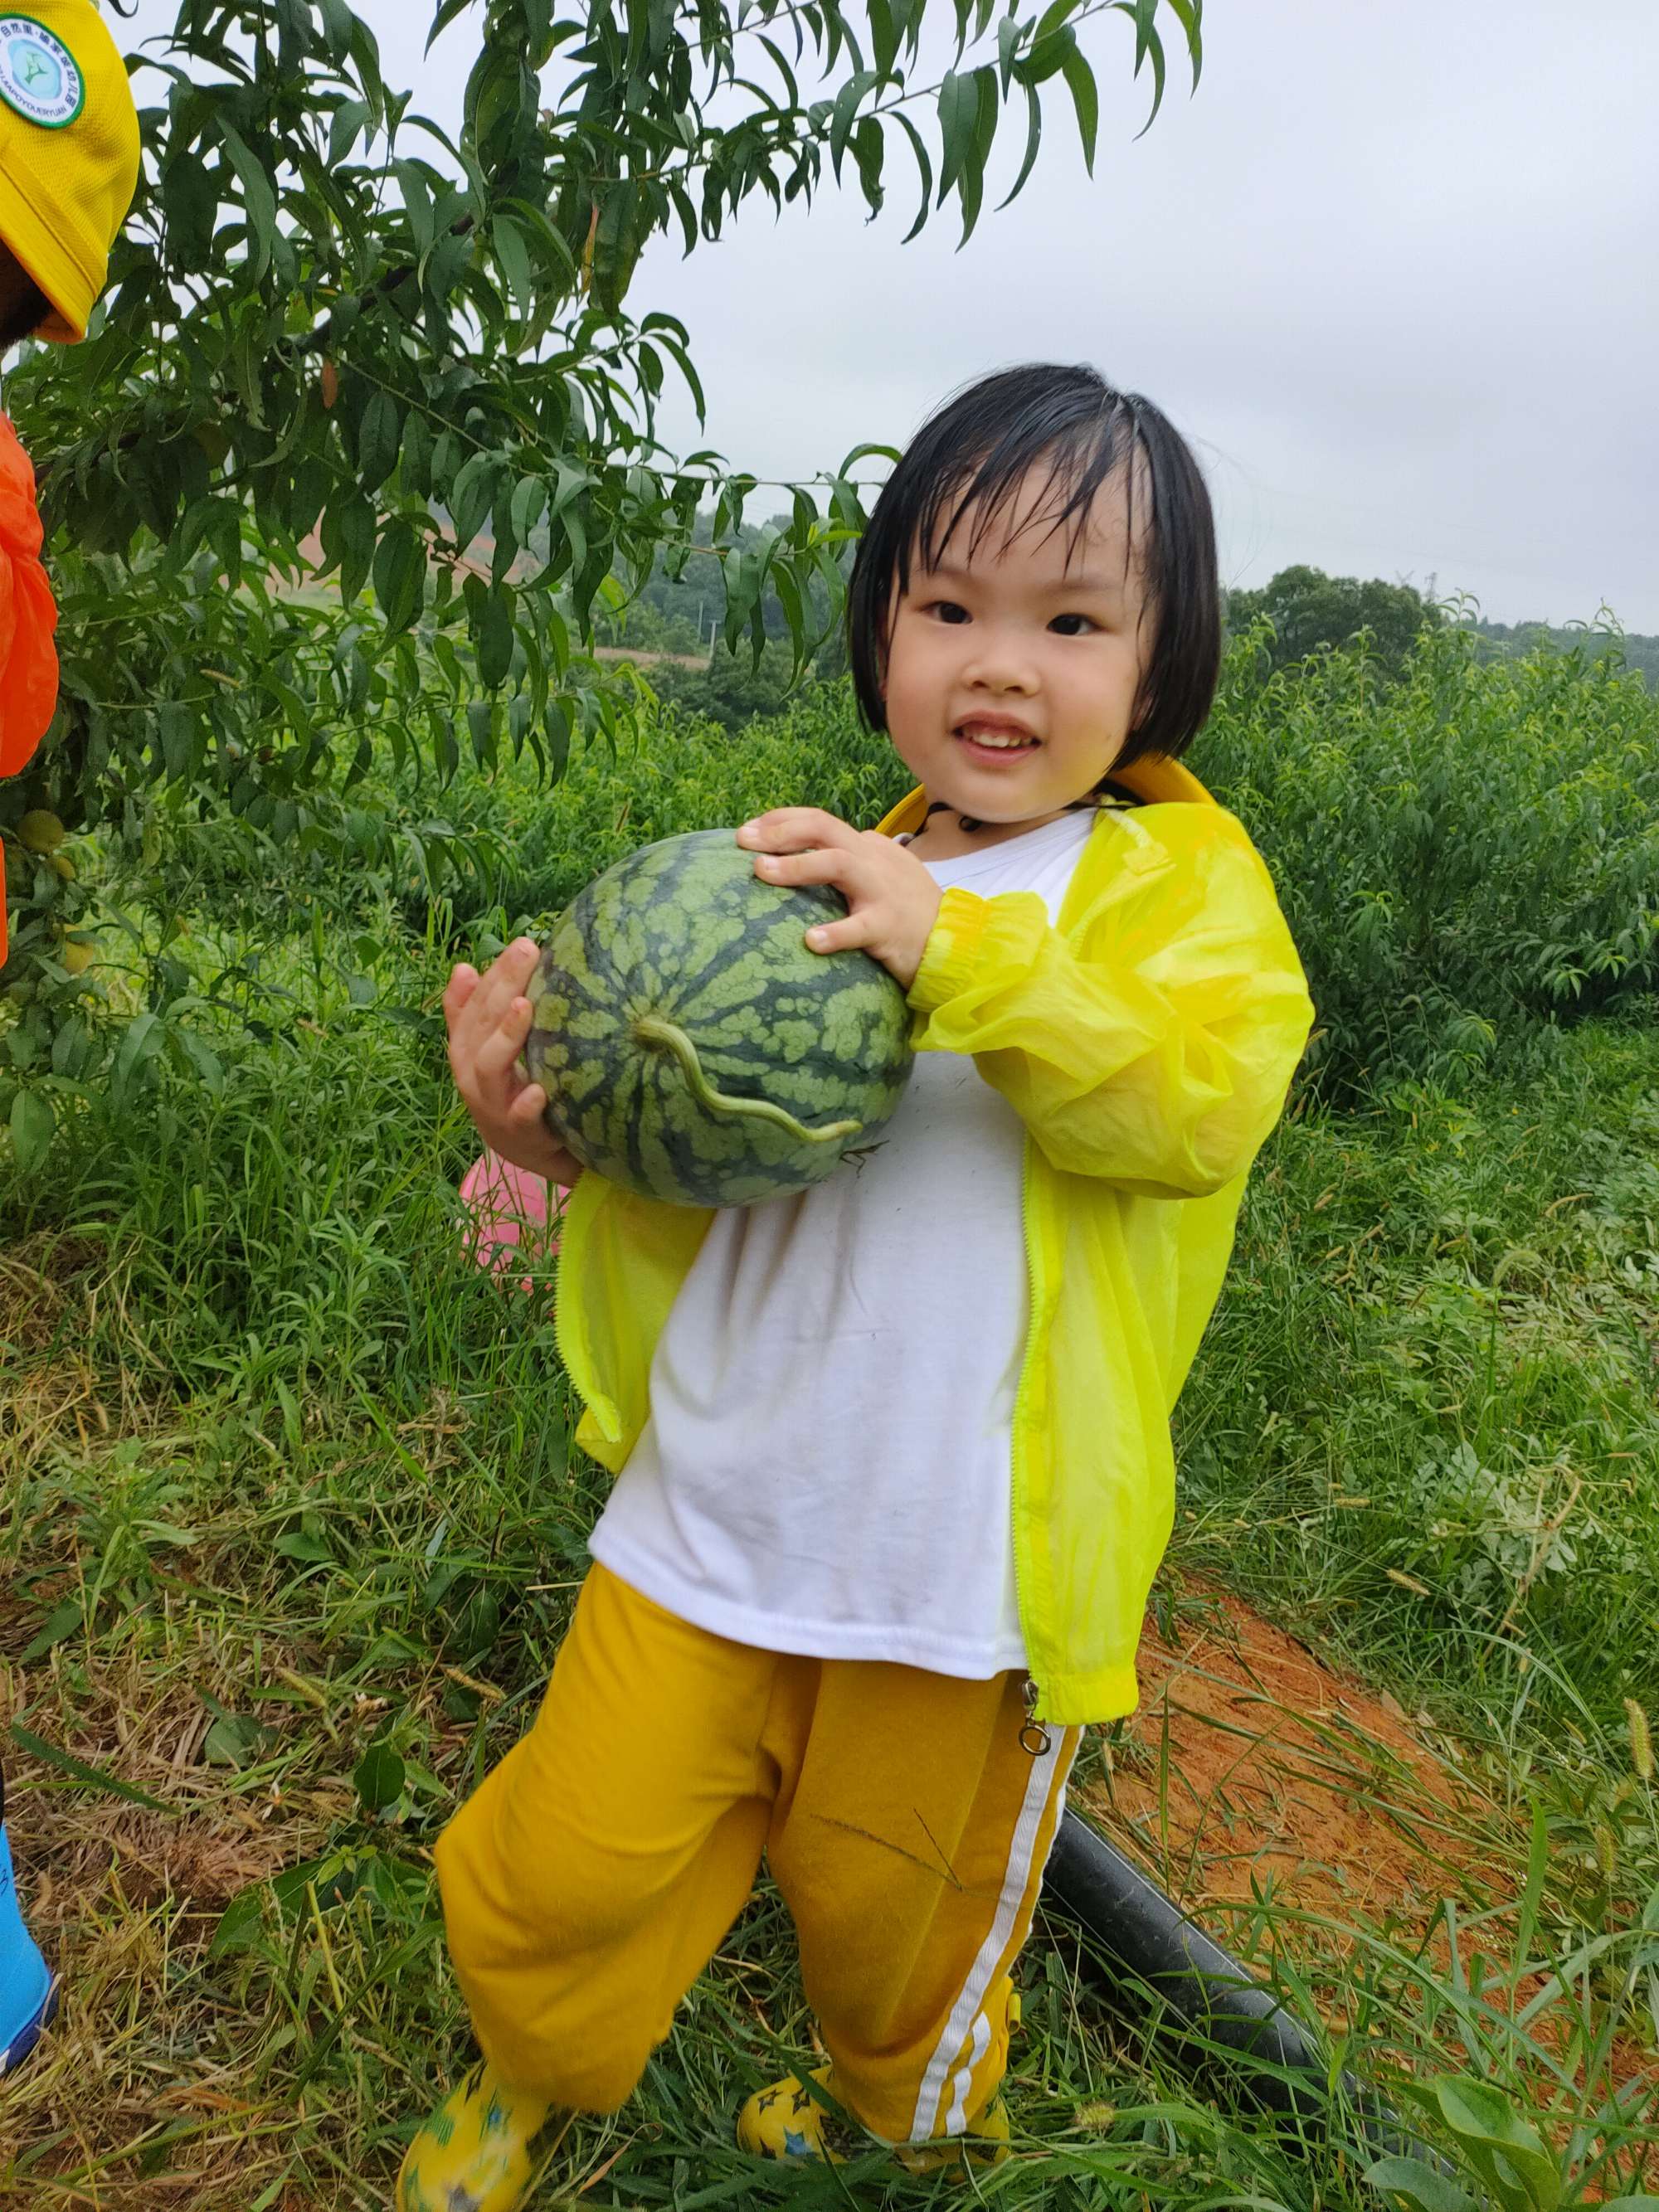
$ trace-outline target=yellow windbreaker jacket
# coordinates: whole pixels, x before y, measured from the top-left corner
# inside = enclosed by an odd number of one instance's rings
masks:
[[[1101,813],[1076,870],[1056,928],[1038,895],[947,891],[910,994],[918,1048],[969,1054],[1025,1122],[1024,1226],[1030,1279],[1029,1333],[1013,1419],[1012,1512],[1017,1589],[1040,1717],[1060,1725],[1116,1717],[1136,1705],[1135,1657],[1146,1601],[1173,1522],[1174,1472],[1169,1419],[1220,1291],[1249,1167],[1279,1115],[1313,1019],[1304,975],[1266,869],[1241,825],[1178,763],[1149,759],[1116,774],[1146,804]],[[559,1349],[586,1409],[577,1440],[613,1473],[623,1468],[645,1423],[653,1351],[713,1214],[635,1196],[590,1173],[579,1182],[565,1216],[556,1309]],[[919,826],[926,803],[916,792],[879,826],[891,835]]]

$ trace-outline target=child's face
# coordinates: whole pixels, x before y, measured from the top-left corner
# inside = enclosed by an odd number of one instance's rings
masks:
[[[1121,472],[1100,493],[1080,538],[1073,523],[1052,528],[1050,486],[1041,471],[1024,482],[970,555],[976,515],[967,513],[931,572],[913,564],[909,589],[895,605],[884,693],[889,732],[897,751],[934,801],[988,826],[1036,827],[1091,791],[1115,763],[1129,735],[1149,632],[1139,558],[1131,556],[1127,503]]]

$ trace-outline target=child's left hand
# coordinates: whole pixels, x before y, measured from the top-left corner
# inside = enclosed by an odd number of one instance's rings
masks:
[[[739,845],[757,854],[755,872],[763,880],[785,886],[831,884],[846,899],[849,910],[846,919],[810,928],[805,940],[815,953],[861,948],[884,967],[907,992],[914,981],[941,902],[942,892],[923,864],[903,846],[878,831],[860,832],[823,810],[801,807],[775,810],[744,824],[736,834]]]

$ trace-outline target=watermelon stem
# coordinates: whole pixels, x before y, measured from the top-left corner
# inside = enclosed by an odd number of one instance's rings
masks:
[[[699,1103],[709,1111],[772,1122],[801,1140],[816,1144],[842,1141],[860,1133],[863,1127],[861,1121],[844,1120],[814,1129],[806,1127],[786,1109],[765,1099],[728,1097],[714,1087],[704,1073],[694,1042],[682,1028],[655,1017],[641,1016],[633,1023],[633,1034],[641,1043],[671,1053],[678,1060]]]

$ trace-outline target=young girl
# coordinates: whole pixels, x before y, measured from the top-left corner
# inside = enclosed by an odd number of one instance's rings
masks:
[[[518,1071],[535,947],[515,943],[483,978],[458,968],[446,1000],[457,1083],[492,1151],[575,1189],[565,1219],[557,1314],[562,1352],[586,1408],[579,1440],[619,1478],[590,1542],[594,1560],[536,1724],[449,1826],[436,1850],[450,1945],[484,2056],[413,2141],[399,2185],[401,2212],[506,2212],[524,2202],[569,2112],[617,2109],[748,1896],[763,1852],[797,1925],[805,1984],[830,2063],[750,2097],[738,2139],[763,2156],[836,2156],[828,2098],[914,2166],[1006,2152],[1001,2085],[1017,2006],[1011,1975],[1030,1923],[1080,1725],[1132,1711],[1142,1609],[1173,1518],[1169,1416],[1220,1288],[1248,1167],[1277,1119],[1311,1022],[1305,981],[1265,869],[1242,828],[1176,763],[1209,710],[1221,642],[1212,519],[1194,457],[1158,410],[1083,368],[1028,367],[985,380],[928,422],[879,496],[849,595],[854,678],[862,714],[888,735],[920,787],[874,832],[803,806],[769,812],[735,833],[766,881],[836,885],[848,916],[807,933],[814,951],[863,948],[907,989],[921,1057],[881,1148],[803,1195],[713,1213],[644,1201],[580,1170],[542,1128],[543,1094]]]

